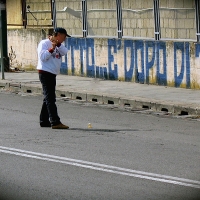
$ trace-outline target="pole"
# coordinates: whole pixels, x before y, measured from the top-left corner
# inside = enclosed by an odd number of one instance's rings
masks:
[[[54,30],[57,26],[56,17],[56,1],[54,0],[52,0],[52,15],[53,19],[52,19]]]
[[[1,66],[2,80],[6,79],[5,78],[4,69],[4,54],[3,39],[3,30],[2,23],[3,25],[2,21],[3,19],[2,14],[2,10],[5,10],[5,4],[0,3],[0,41],[1,55]]]
[[[83,37],[86,38],[88,34],[88,30],[87,17],[87,0],[82,0],[82,27]]]
[[[199,0],[195,0],[195,5],[196,19],[196,32],[197,42],[200,42],[200,4]]]
[[[153,0],[154,2],[154,18],[155,30],[154,35],[155,33],[155,39],[156,41],[160,40],[161,35],[160,24],[160,16],[159,1],[161,0]]]
[[[117,28],[118,26],[117,30],[118,34],[118,38],[122,38],[123,34],[122,18],[122,11],[121,0],[116,0],[116,6],[117,10],[116,8],[117,14]]]

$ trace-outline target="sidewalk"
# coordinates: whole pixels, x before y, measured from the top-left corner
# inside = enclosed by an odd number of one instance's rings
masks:
[[[126,82],[112,81],[92,78],[73,76],[61,75],[57,75],[57,97],[67,97],[73,99],[78,99],[88,101],[92,101],[100,103],[110,104],[114,104],[122,106],[129,106],[133,108],[133,109],[142,108],[150,109],[158,111],[167,111],[176,114],[200,115],[200,90],[185,89],[161,86],[142,84],[130,82]],[[37,72],[22,72],[20,73],[5,73],[5,80],[0,80],[0,87],[4,87],[8,89],[25,92],[34,93],[42,93],[41,86],[39,81]]]

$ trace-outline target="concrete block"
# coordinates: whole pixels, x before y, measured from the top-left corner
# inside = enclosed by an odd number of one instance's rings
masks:
[[[200,116],[200,107],[196,107],[196,115]]]
[[[144,1],[136,1],[134,6],[136,10],[137,9],[142,9],[143,7],[142,8],[142,3],[147,3]]]
[[[188,39],[194,39],[195,41],[196,37],[196,29],[188,29],[190,30],[186,30],[188,31],[187,36]]]
[[[180,11],[176,11],[176,18],[178,19],[182,19],[180,20],[186,19],[187,15],[187,11],[185,10],[178,10]]]
[[[197,113],[197,112],[196,108],[189,107],[185,107],[180,105],[181,106],[176,105],[175,107],[174,105],[174,114],[181,115],[196,115]]]
[[[187,30],[185,29],[179,29],[178,34],[178,38],[185,39],[187,34]]]
[[[192,28],[195,29],[195,23],[194,19],[184,19],[185,28],[187,29],[190,28],[188,29]]]
[[[174,1],[174,7],[177,8],[184,8],[184,1],[182,0],[183,1],[178,0],[180,1]],[[171,1],[170,0],[170,2],[171,2]],[[172,5],[173,5],[173,4],[172,3]]]
[[[165,17],[163,25],[165,27],[170,27],[169,24],[169,19],[166,19]]]
[[[111,36],[117,36],[117,30],[113,28],[114,29],[109,29],[108,35]]]
[[[174,113],[174,105],[167,102],[162,102],[164,103],[155,103],[156,109],[156,111],[163,111],[167,112]]]
[[[87,101],[95,102],[102,103],[103,103],[103,96],[102,95],[98,95],[90,94],[87,93]]]
[[[143,28],[142,30],[141,28],[141,33],[140,37],[147,37],[147,29]]]
[[[153,28],[149,29],[151,28],[147,29],[147,37],[154,38],[154,29]]]
[[[92,22],[92,29],[95,28],[99,27],[98,26],[97,20],[98,21],[97,19],[93,19]]]
[[[62,24],[63,26],[62,20],[57,20],[57,25],[58,27],[62,27]]]
[[[33,93],[42,94],[42,90],[41,86],[36,86],[22,85],[21,88],[21,92],[28,93]]]
[[[176,26],[177,30],[179,28],[184,28],[185,24],[184,23],[184,19],[179,19],[177,20],[176,21]]]
[[[187,11],[187,16],[186,14],[187,18],[188,19],[193,19],[194,21],[195,15],[195,10],[191,10]]]
[[[7,85],[6,81],[5,83],[1,82],[0,83],[0,88],[3,88],[1,87],[5,88]]]
[[[120,107],[125,107],[128,106],[126,107],[136,108],[136,104],[134,99],[126,99],[120,98],[119,105],[120,103]]]
[[[174,19],[169,19],[169,27],[172,28],[176,28],[176,24]],[[166,26],[165,28],[167,28]]]
[[[104,35],[102,36],[108,35],[108,29],[103,28],[105,29],[102,28],[100,29],[98,29],[99,36],[100,35]]]
[[[80,100],[87,101],[87,94],[86,93],[72,92],[72,99]]]
[[[119,105],[120,103],[120,98],[116,97],[108,96],[103,96],[103,103],[106,104],[114,104]]]
[[[151,109],[151,102],[150,101],[136,100],[135,103],[135,108],[149,109]]]
[[[56,96],[59,97],[66,97],[71,99],[72,97],[72,92],[59,90],[56,90]]]
[[[140,37],[141,33],[141,30],[137,28],[134,30],[134,37]]]
[[[184,7],[185,8],[193,8],[194,6],[194,5],[193,1],[183,0],[184,4],[183,3]]]
[[[75,0],[73,3],[73,6],[74,10],[81,10],[82,9],[82,5],[80,1]],[[65,4],[66,6],[66,3]],[[67,2],[67,4],[68,4],[68,3]]]
[[[137,28],[143,28],[143,20],[141,19],[137,19]]]
[[[162,0],[160,3],[160,7],[167,7],[168,3],[167,5],[168,1],[169,0]]]

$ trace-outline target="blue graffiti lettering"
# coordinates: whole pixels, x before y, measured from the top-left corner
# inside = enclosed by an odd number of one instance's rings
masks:
[[[144,75],[144,42],[142,41],[136,41],[135,44],[135,81],[140,83],[144,83],[145,80],[143,79],[145,78]],[[139,61],[138,57],[138,53],[139,49],[141,52],[141,72],[139,72],[139,68],[138,61]]]
[[[68,47],[70,51],[71,49],[71,67],[72,75],[76,74],[75,73],[75,69],[74,58],[75,60],[74,52],[75,50],[79,50],[79,44],[77,39],[75,38],[71,38],[67,39],[70,40],[68,42],[69,46]]]
[[[189,43],[179,42],[175,42],[174,45],[174,73],[175,87],[180,87],[180,86],[183,81],[184,76],[186,70],[186,72],[186,87],[189,88],[190,88],[190,50]],[[182,51],[181,52],[181,67],[179,75],[178,74],[177,53],[178,50]],[[186,66],[185,65],[186,62]],[[185,67],[186,69],[185,71]]]
[[[90,38],[89,38],[87,39],[86,40],[86,48],[87,46],[86,53],[87,51],[86,55],[87,53],[86,58],[86,68],[87,68],[86,70],[87,76],[91,77],[95,77],[95,65],[94,50],[94,39]],[[91,63],[89,62],[91,59]]]
[[[157,46],[156,44],[156,53],[157,67],[157,71],[156,75],[157,77],[157,81],[158,85],[165,85],[166,87],[167,83],[167,68],[166,53],[166,43],[164,42],[156,42]],[[160,73],[161,68],[160,63],[160,53],[162,49],[163,53],[163,62],[162,60],[163,66],[162,66],[163,68],[163,73]]]
[[[133,40],[125,40],[124,43],[124,65],[125,77],[125,81],[132,81],[134,66],[134,57],[135,57],[134,55]],[[131,52],[131,57],[128,59],[131,59],[130,66],[127,66],[127,61],[128,57],[127,54],[127,50]],[[128,69],[129,67],[129,71]]]
[[[146,83],[149,84],[149,70],[154,66],[155,60],[155,54],[156,56],[155,51],[155,42],[153,42],[149,41],[151,42],[146,42]],[[152,50],[152,58],[149,62],[149,51],[150,47]]]
[[[108,75],[110,80],[117,80],[118,78],[118,65],[116,64],[114,64],[114,69],[112,69],[112,64],[114,61],[114,57],[112,53],[112,49],[114,48],[114,53],[117,53],[117,48],[118,50],[121,45],[121,40],[109,39],[108,40],[108,68],[109,72]]]
[[[102,67],[96,66],[96,78],[108,79],[107,68],[106,67]]]
[[[68,74],[69,70],[73,76],[77,71],[81,75],[85,75],[90,77],[94,77],[112,80],[118,80],[119,76],[118,74],[119,72],[118,59],[121,54],[122,40],[124,43],[123,55],[124,61],[124,77],[125,81],[133,81],[134,77],[136,82],[149,84],[151,75],[152,76],[154,75],[149,73],[154,67],[156,68],[155,72],[156,82],[159,85],[167,85],[167,51],[166,42],[147,41],[145,42],[141,40],[137,41],[131,40],[109,39],[107,40],[108,44],[108,66],[96,66],[95,59],[95,50],[94,39],[90,38],[68,38],[66,41],[66,46],[71,54],[66,55],[65,60],[61,65],[61,74]],[[183,82],[184,77],[186,77],[186,87],[190,88],[191,83],[190,76],[190,42],[174,42],[174,79],[175,87],[180,87]],[[75,67],[75,60],[77,57],[76,51],[80,51],[80,65]],[[200,58],[200,44],[196,44],[196,49],[195,56]],[[76,69],[80,67],[80,72]],[[179,58],[178,54],[179,52],[181,55]],[[178,58],[180,61],[178,63]]]
[[[191,87],[190,82],[190,45],[188,41],[185,45],[186,53],[186,87],[189,88]]]
[[[80,53],[80,71],[81,75],[84,75],[84,53],[86,50],[86,40],[84,39],[79,39]]]
[[[184,72],[184,44],[183,42],[179,43],[181,42],[175,42],[174,45],[174,73],[175,87],[179,87],[181,84],[183,80]],[[177,56],[177,51],[180,50],[182,55],[181,66],[180,74],[178,75],[177,76],[178,71]]]
[[[195,45],[196,53],[195,51],[195,56],[196,58],[200,56],[200,44],[199,43]]]

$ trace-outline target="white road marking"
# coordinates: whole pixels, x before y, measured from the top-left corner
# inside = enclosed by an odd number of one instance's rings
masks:
[[[200,189],[200,181],[193,180],[164,175],[140,171],[124,168],[108,165],[91,162],[80,160],[57,156],[45,154],[29,151],[19,149],[11,148],[0,146],[0,152],[8,154],[30,158],[47,161],[65,164],[94,170],[112,173],[117,174],[144,179],[161,182],[172,184]]]

